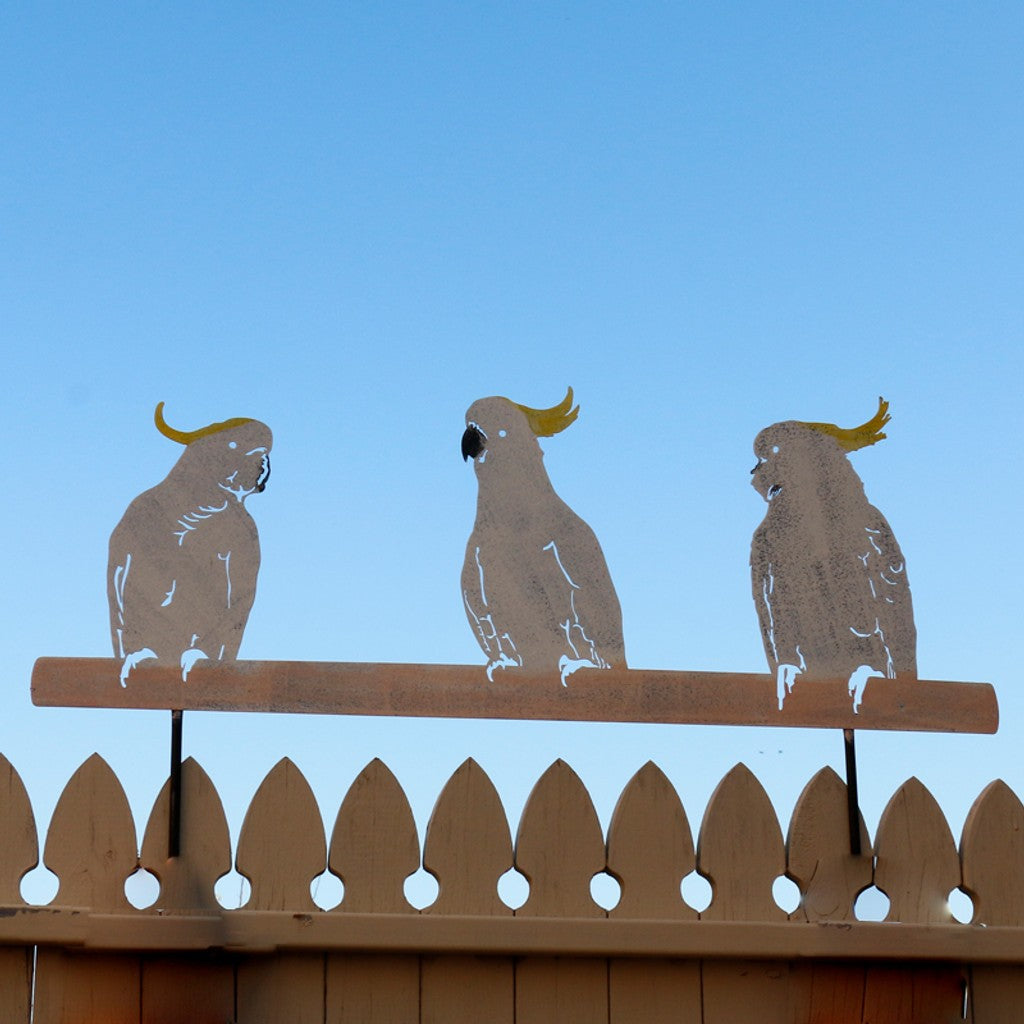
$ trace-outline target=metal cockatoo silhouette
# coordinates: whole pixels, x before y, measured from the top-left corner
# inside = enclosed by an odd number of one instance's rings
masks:
[[[752,485],[769,504],[766,516],[754,534],[751,551],[752,588],[769,666],[776,677],[780,709],[796,678],[847,678],[856,709],[868,676],[916,678],[916,631],[903,553],[884,515],[867,501],[861,481],[846,455],[887,437],[881,430],[889,420],[888,403],[880,398],[877,414],[858,428],[843,429],[831,424],[784,421],[760,431],[753,445],[758,461],[752,472]]]
[[[254,419],[234,418],[185,433],[165,424],[162,401],[155,409],[155,424],[162,434],[186,447],[163,482],[141,494],[130,504],[110,538],[107,584],[112,639],[115,655],[122,660],[121,682],[124,686],[133,667],[146,660],[179,664],[185,680],[192,665],[200,659],[235,660],[255,594],[260,555],[257,526],[244,505],[248,495],[263,491],[270,473],[271,430]]]
[[[477,516],[467,547],[461,582],[464,605],[473,632],[488,660],[487,675],[490,680],[496,668],[521,667],[531,672],[560,671],[562,682],[579,667],[626,666],[620,605],[600,546],[591,528],[560,499],[548,478],[537,437],[549,437],[567,428],[579,416],[570,387],[563,402],[547,410],[532,409],[498,396],[475,401],[468,410],[461,448],[464,460],[472,459],[478,482]]]

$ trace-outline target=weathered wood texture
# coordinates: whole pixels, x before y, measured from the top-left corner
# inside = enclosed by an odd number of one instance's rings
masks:
[[[41,658],[34,664],[31,687],[33,703],[42,706],[266,712],[359,715],[747,725],[979,733],[995,733],[999,710],[991,684],[877,678],[868,683],[859,712],[854,714],[846,680],[799,681],[779,710],[775,679],[768,675],[635,669],[580,670],[562,687],[558,674],[531,675],[516,671],[498,671],[490,683],[482,666],[407,664],[289,662],[196,663],[184,685],[176,668],[141,665],[133,671],[127,688],[119,684],[119,663],[113,659]]]
[[[678,793],[657,766],[648,763],[626,784],[605,836],[584,783],[560,760],[538,780],[526,803],[514,841],[500,799],[480,765],[467,760],[443,788],[422,845],[402,786],[381,761],[370,762],[344,795],[328,840],[319,806],[299,768],[285,758],[255,791],[233,853],[217,789],[191,759],[183,768],[183,844],[180,858],[166,859],[167,788],[156,798],[138,857],[134,826],[121,783],[95,754],[73,775],[58,802],[44,842],[44,862],[58,877],[58,895],[49,907],[26,906],[17,883],[38,858],[32,809],[15,770],[0,760],[0,1019],[27,1023],[32,992],[36,1022],[258,1022],[558,1024],[743,1024],[748,1021],[826,1024],[925,1024],[961,1020],[965,1001],[973,1024],[1018,1021],[1024,999],[1024,806],[1002,782],[988,786],[968,815],[959,851],[939,806],[916,778],[899,787],[885,810],[873,843],[862,825],[863,856],[848,854],[845,787],[829,768],[815,775],[796,804],[786,839],[762,785],[739,764],[715,788],[695,841]],[[233,866],[251,882],[246,906],[225,911],[214,898],[213,883]],[[157,877],[161,892],[152,906],[136,910],[124,896],[125,880],[141,866]],[[438,879],[438,898],[421,912],[409,904],[403,883],[422,866]],[[873,884],[889,896],[886,922],[857,922],[853,908],[858,893]],[[310,884],[327,869],[344,881],[344,898],[334,910],[320,910],[310,896]],[[680,881],[695,869],[711,880],[712,902],[700,915],[680,896]],[[529,897],[514,913],[498,896],[498,879],[513,867],[530,881]],[[781,874],[793,879],[802,894],[798,910],[788,915],[775,904],[771,886]],[[607,911],[591,896],[591,880],[603,872],[618,880],[621,898]],[[959,886],[974,899],[974,923],[958,924],[948,911],[948,894]]]

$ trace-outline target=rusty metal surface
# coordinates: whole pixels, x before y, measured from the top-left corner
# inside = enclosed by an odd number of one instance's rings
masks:
[[[988,683],[872,679],[857,714],[853,711],[845,680],[799,682],[779,711],[774,680],[770,675],[633,669],[580,670],[563,687],[556,673],[546,676],[499,673],[489,683],[482,666],[276,661],[195,664],[185,684],[175,667],[137,667],[124,688],[119,683],[119,663],[113,658],[40,658],[32,669],[32,700],[36,706],[295,713],[415,717],[740,725],[977,733],[994,733],[999,725],[995,689]]]

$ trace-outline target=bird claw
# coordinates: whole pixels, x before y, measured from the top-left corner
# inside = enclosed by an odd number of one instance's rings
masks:
[[[602,660],[595,661],[588,659],[571,659],[566,655],[562,655],[559,660],[558,665],[560,673],[561,682],[563,686],[567,686],[567,681],[568,677],[581,668],[605,668],[610,667]]]
[[[801,668],[794,664],[784,663],[778,665],[776,682],[777,684],[777,691],[778,707],[781,712],[783,708],[785,697],[791,692],[797,676],[800,672]]]
[[[848,682],[848,692],[852,700],[854,713],[858,714],[869,677],[885,675],[868,665],[860,665],[850,675]]]
[[[188,675],[195,663],[208,658],[205,652],[199,649],[191,648],[182,653],[180,661],[182,672],[182,683],[187,682]]]
[[[156,653],[149,648],[144,648],[126,656],[122,664],[119,677],[120,684],[122,688],[126,688],[127,682],[130,674],[133,669],[143,661],[157,658]]]
[[[508,656],[503,651],[499,657],[489,662],[486,669],[487,678],[489,682],[493,682],[493,673],[496,668],[516,668],[521,667],[521,662]]]

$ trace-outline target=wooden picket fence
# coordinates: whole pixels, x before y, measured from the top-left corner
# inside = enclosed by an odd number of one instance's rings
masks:
[[[251,801],[234,852],[218,792],[197,762],[184,764],[181,856],[167,859],[169,786],[156,799],[140,848],[123,786],[96,754],[73,775],[58,802],[44,842],[43,862],[60,880],[56,898],[44,908],[23,903],[18,882],[38,861],[37,833],[30,803],[18,773],[0,757],[0,1022],[47,1024],[342,1024],[533,1024],[776,1024],[935,1024],[966,1019],[981,1024],[1024,1021],[1024,806],[1005,784],[994,781],[978,798],[965,823],[959,850],[941,810],[923,784],[911,778],[889,800],[872,845],[861,822],[864,856],[850,855],[845,786],[829,768],[811,778],[794,810],[786,839],[762,786],[741,764],[720,782],[705,811],[696,843],[678,794],[651,762],[625,786],[605,836],[587,791],[568,764],[556,761],[535,784],[513,840],[499,796],[478,764],[467,760],[442,789],[421,845],[406,796],[387,766],[375,759],[355,780],[341,804],[329,843],[313,793],[298,768],[285,758],[270,772]],[[251,897],[242,909],[223,910],[213,884],[234,867],[251,882]],[[125,896],[125,882],[140,866],[160,880],[159,898],[149,909],[135,909]],[[438,880],[437,900],[419,912],[405,900],[404,881],[422,866]],[[324,912],[311,899],[311,882],[327,869],[341,878],[345,894],[338,908]],[[856,921],[856,896],[873,883],[891,900],[886,922]],[[712,902],[699,914],[680,895],[680,881],[696,869],[712,883]],[[498,879],[514,866],[529,882],[529,898],[514,912],[498,896]],[[622,887],[619,902],[607,912],[591,896],[591,879],[605,871]],[[799,909],[788,915],[775,902],[771,887],[780,874],[793,879],[802,894]],[[974,900],[974,922],[960,924],[951,917],[947,896],[959,886]]]

